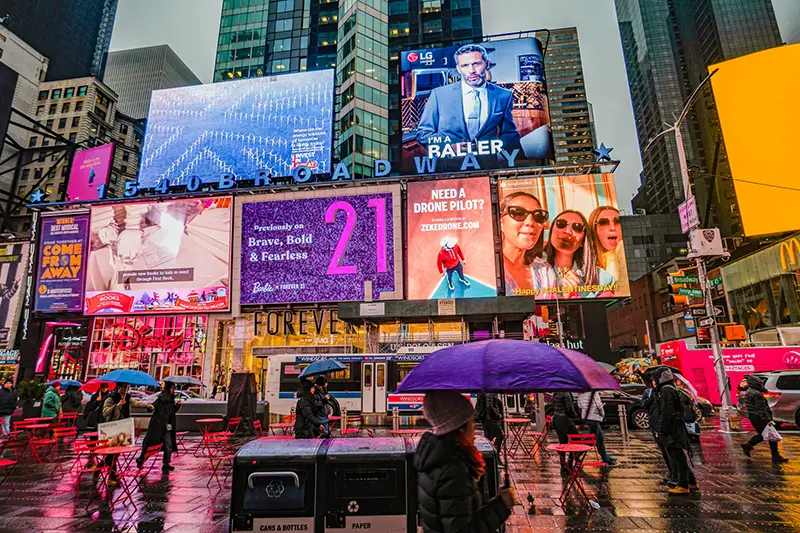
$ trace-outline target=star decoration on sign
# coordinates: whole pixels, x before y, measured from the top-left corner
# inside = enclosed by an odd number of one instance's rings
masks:
[[[32,203],[39,203],[43,200],[42,199],[47,195],[40,190],[42,189],[38,189],[32,194],[31,195],[31,199]]]
[[[592,151],[597,157],[598,162],[608,161],[612,161],[612,157],[610,156],[610,152],[613,151],[613,148],[607,148],[602,142],[600,147]]]

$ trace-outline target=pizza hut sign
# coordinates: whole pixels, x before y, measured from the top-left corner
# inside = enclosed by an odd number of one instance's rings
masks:
[[[117,329],[113,341],[116,350],[133,351],[142,351],[147,348],[168,352],[168,356],[173,356],[178,349],[183,345],[185,339],[182,331],[176,335],[163,334],[159,335],[154,334],[152,326],[147,325],[143,325],[137,328],[125,323],[121,323],[116,326]]]

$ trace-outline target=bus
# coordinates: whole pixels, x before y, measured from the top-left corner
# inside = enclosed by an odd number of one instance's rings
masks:
[[[265,399],[269,401],[270,412],[280,415],[289,415],[296,404],[296,394],[299,388],[299,375],[307,365],[321,359],[333,359],[345,365],[345,370],[327,375],[329,393],[336,401],[333,414],[338,416],[340,409],[346,408],[349,413],[376,414],[391,414],[396,406],[402,414],[413,414],[421,412],[424,394],[399,394],[395,392],[398,385],[409,372],[431,352],[440,347],[415,347],[406,353],[362,354],[285,354],[267,355],[268,360]]]

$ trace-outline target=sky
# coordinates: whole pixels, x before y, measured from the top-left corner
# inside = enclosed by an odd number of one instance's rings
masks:
[[[622,162],[616,173],[618,203],[622,209],[630,210],[630,201],[638,188],[641,163],[613,0],[482,0],[482,16],[485,35],[544,28],[578,27],[588,100],[593,104],[598,141],[613,149],[612,156]],[[111,45],[112,51],[167,43],[204,83],[209,83],[212,79],[222,0],[120,0]],[[800,38],[800,0],[772,0],[784,40],[795,42]]]

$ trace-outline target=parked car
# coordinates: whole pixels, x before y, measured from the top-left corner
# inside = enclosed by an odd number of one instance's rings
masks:
[[[738,402],[737,407],[741,416],[747,417],[746,405],[744,397],[748,388],[746,382],[747,377],[752,376],[759,378],[762,382],[766,391],[764,395],[772,411],[775,424],[795,424],[800,426],[800,370],[782,370],[766,373],[756,373],[748,375],[739,383]]]

